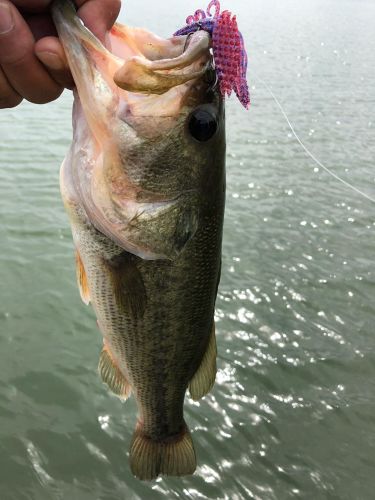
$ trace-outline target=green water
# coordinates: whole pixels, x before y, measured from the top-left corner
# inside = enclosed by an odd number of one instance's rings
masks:
[[[273,0],[226,0],[224,7],[236,12],[249,49],[253,106],[247,114],[235,100],[228,102],[228,193],[222,279],[217,303],[218,375],[214,391],[199,404],[186,400],[186,417],[193,434],[199,466],[195,476],[181,479],[162,479],[146,485],[133,478],[128,468],[128,449],[135,421],[134,400],[123,404],[108,394],[95,372],[101,340],[92,311],[82,305],[76,288],[70,228],[59,197],[58,168],[70,142],[70,94],[65,94],[59,102],[41,107],[25,104],[14,110],[0,110],[0,485],[0,500],[43,499],[101,500],[178,498],[195,499],[373,499],[375,487],[375,447],[374,204],[349,190],[314,165],[294,139],[279,110],[259,79],[264,79],[280,99],[297,130],[313,152],[340,176],[375,198],[374,171],[375,141],[375,24],[375,3],[363,0]],[[182,25],[186,15],[203,5],[189,0],[178,6],[170,0],[158,5],[146,0],[126,1],[122,18],[166,35]]]

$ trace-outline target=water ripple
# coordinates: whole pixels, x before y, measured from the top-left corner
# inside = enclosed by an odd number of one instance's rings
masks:
[[[92,311],[81,306],[75,282],[70,231],[60,198],[58,186],[58,167],[69,145],[71,98],[67,94],[57,103],[41,108],[25,104],[15,110],[0,110],[0,212],[2,217],[0,245],[1,297],[0,451],[1,499],[86,500],[201,498],[275,500],[291,498],[372,499],[375,443],[375,357],[373,345],[374,303],[373,243],[375,226],[373,206],[330,178],[304,154],[257,75],[266,80],[285,107],[299,134],[318,157],[346,180],[371,195],[374,191],[374,69],[373,2],[325,2],[276,2],[239,0],[235,8],[249,47],[253,105],[248,115],[232,100],[227,101],[228,158],[228,191],[221,280],[215,316],[219,352],[217,382],[212,393],[198,403],[186,398],[186,418],[195,443],[199,466],[195,476],[184,478],[164,478],[147,485],[132,477],[128,465],[129,448],[136,419],[134,399],[123,404],[109,394],[98,379],[96,368],[101,345]],[[175,2],[168,0],[154,8],[142,1],[126,5],[126,20],[137,25],[141,9],[145,26],[167,36],[176,28],[169,12],[176,12]]]

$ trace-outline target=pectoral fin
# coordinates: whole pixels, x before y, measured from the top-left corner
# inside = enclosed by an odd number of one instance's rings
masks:
[[[81,298],[83,302],[88,306],[90,302],[90,294],[88,284],[87,276],[84,268],[83,263],[78,250],[76,250],[76,276]]]
[[[147,302],[146,291],[143,281],[142,276],[137,267],[136,260],[138,258],[126,252],[124,252],[119,255],[106,262],[107,267],[109,271],[113,285],[114,294],[117,305],[122,311],[133,319],[138,319],[143,316]]]
[[[118,367],[109,350],[105,343],[100,356],[98,370],[103,382],[107,385],[114,394],[123,400],[127,400],[131,393],[131,387],[130,385]]]
[[[213,324],[212,330],[207,349],[203,358],[200,366],[190,382],[189,387],[190,394],[193,400],[197,401],[209,393],[213,386],[215,381],[217,368],[216,365],[216,360],[217,352],[215,330],[215,324]]]

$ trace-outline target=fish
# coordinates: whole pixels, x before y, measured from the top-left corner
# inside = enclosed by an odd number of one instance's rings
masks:
[[[70,0],[55,0],[52,6],[52,15],[75,82],[73,113],[73,141],[61,168],[60,183],[63,202],[70,221],[76,257],[77,280],[82,300],[93,307],[104,340],[99,362],[99,373],[103,381],[115,395],[125,401],[132,393],[136,402],[138,414],[130,450],[130,468],[135,477],[149,482],[161,475],[180,476],[193,474],[198,463],[190,431],[184,419],[184,401],[187,390],[193,400],[199,400],[211,391],[215,381],[217,352],[214,316],[216,299],[220,278],[226,182],[225,169],[225,108],[213,66],[210,35],[204,31],[163,39],[144,29],[115,24],[108,36],[105,46],[84,26]]]

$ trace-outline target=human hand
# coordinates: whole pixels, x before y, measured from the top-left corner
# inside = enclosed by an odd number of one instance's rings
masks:
[[[0,108],[9,108],[17,106],[23,99],[40,104],[49,102],[58,98],[64,88],[72,88],[74,85],[61,44],[58,39],[49,11],[52,0],[0,0]],[[119,13],[121,0],[75,0],[79,15],[86,25],[97,37],[103,41],[106,33],[113,25]]]

